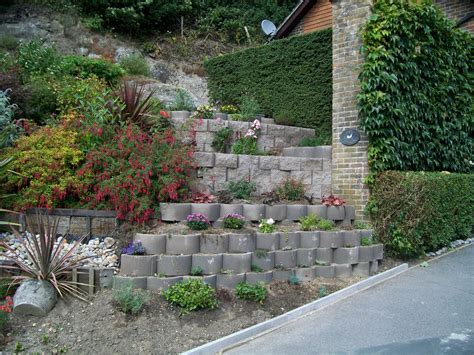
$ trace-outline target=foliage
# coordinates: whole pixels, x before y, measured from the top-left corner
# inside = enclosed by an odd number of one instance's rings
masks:
[[[7,91],[0,91],[0,131],[5,131],[7,136],[5,141],[0,144],[0,148],[5,145],[10,145],[16,136],[16,131],[15,126],[13,122],[14,114],[17,107],[15,104],[11,104],[9,96]]]
[[[125,70],[127,74],[131,75],[150,76],[150,69],[145,59],[142,55],[138,54],[131,54],[120,59],[119,63],[124,70]]]
[[[261,107],[262,113],[270,117],[278,117],[279,112],[292,113],[295,126],[315,128],[320,137],[327,137],[325,143],[330,143],[332,112],[332,30],[323,30],[306,35],[275,41],[262,47],[252,48],[233,54],[215,57],[204,63],[209,77],[208,82],[210,99],[227,104],[241,104],[244,97],[253,97]]]
[[[388,253],[395,256],[405,258],[415,257],[427,252],[435,251],[449,245],[451,241],[461,238],[466,238],[470,236],[474,220],[472,209],[474,202],[474,174],[462,174],[415,172],[400,172],[388,171],[378,175],[376,179],[367,209],[375,230],[378,240],[383,243]]]
[[[215,196],[207,192],[197,192],[193,194],[192,198],[192,202],[195,203],[213,203],[215,200]]]
[[[144,247],[141,242],[142,241],[139,241],[135,242],[130,242],[126,247],[122,249],[122,254],[131,255],[145,255],[146,253],[146,251]]]
[[[302,181],[291,178],[286,178],[276,189],[276,193],[280,200],[287,200],[294,201],[302,199],[304,196],[305,191],[305,187]]]
[[[242,101],[239,107],[240,107],[240,113],[244,121],[245,120],[253,120],[255,119],[257,114],[261,113],[260,105],[259,104],[254,98],[246,96],[242,98]]]
[[[317,229],[317,224],[318,226],[319,219],[315,214],[311,213],[306,216],[304,216],[299,219],[300,227],[302,231],[311,231]]]
[[[5,303],[1,305],[0,306],[0,334],[3,334],[9,320],[9,313],[12,313],[13,301],[11,297],[7,296],[5,299]]]
[[[228,145],[229,145],[232,139],[233,133],[233,129],[230,127],[224,127],[215,132],[213,140],[211,145],[215,150],[215,151],[223,153]]]
[[[113,293],[113,298],[116,304],[120,311],[127,313],[136,314],[143,310],[145,305],[149,298],[141,291],[133,289],[133,286],[131,280],[123,285],[119,289],[115,289]]]
[[[324,219],[320,219],[318,222],[316,227],[317,229],[326,231],[331,230],[334,228],[334,222],[330,220]]]
[[[256,191],[257,187],[256,188],[256,183],[247,179],[240,179],[242,180],[234,181],[229,181],[229,187],[228,185],[229,190],[235,198],[240,199],[249,199],[252,193]]]
[[[234,105],[228,104],[230,105],[222,105],[220,108],[220,112],[228,114],[236,114],[238,111],[238,107],[237,107]]]
[[[368,229],[370,228],[370,224],[359,220],[355,220],[353,226],[355,229]]]
[[[8,34],[4,34],[0,35],[0,48],[7,50],[14,50],[18,47],[19,43],[17,39],[13,36]]]
[[[366,60],[360,75],[361,91],[358,97],[361,117],[361,124],[369,139],[369,163],[372,171],[396,170],[433,171],[445,170],[457,172],[468,172],[474,170],[470,162],[474,148],[474,88],[473,83],[474,61],[465,59],[473,57],[474,37],[461,29],[456,29],[453,22],[445,18],[436,6],[428,3],[412,4],[408,1],[381,0],[376,2],[373,14],[362,31],[363,44]]]
[[[299,142],[298,146],[301,147],[315,147],[323,145],[327,142],[319,136],[317,137],[305,137]]]
[[[195,104],[192,98],[189,93],[185,90],[181,89],[178,89],[176,95],[174,102],[170,105],[169,110],[172,111],[193,111],[195,108]]]
[[[361,240],[361,246],[369,246],[373,244],[372,240],[370,239],[372,238],[366,237],[362,237]]]
[[[343,206],[347,203],[342,198],[335,196],[331,194],[327,197],[323,196],[321,199],[321,204],[325,206]]]
[[[208,229],[211,223],[210,222],[208,218],[204,215],[200,213],[195,213],[188,215],[186,219],[188,227],[193,230],[203,230]]]
[[[23,42],[19,44],[17,62],[21,67],[23,72],[29,77],[48,75],[55,75],[61,71],[61,59],[54,47],[44,45],[38,41],[32,41],[28,42]]]
[[[242,229],[245,224],[245,219],[242,215],[238,214],[229,214],[225,216],[223,220],[224,228],[233,229]]]
[[[243,138],[240,131],[236,132],[236,140],[232,147],[232,153],[236,154],[257,155],[261,154],[257,147],[257,141],[260,133],[261,127],[260,121],[256,118],[251,125],[249,129]]]
[[[235,289],[237,298],[243,300],[248,300],[257,302],[263,304],[266,298],[267,294],[267,290],[263,282],[256,283],[254,286],[245,282],[239,282]]]
[[[85,79],[92,76],[102,79],[111,84],[116,84],[118,81],[125,73],[124,69],[119,65],[103,59],[90,58],[76,55],[69,55],[63,57],[61,61],[61,70],[64,74]]]
[[[253,264],[251,264],[251,271],[254,272],[258,273],[263,272],[263,269],[257,265]]]
[[[209,105],[200,105],[193,114],[192,117],[196,119],[213,119],[213,118],[215,111],[213,107]]]
[[[289,278],[288,281],[290,285],[298,285],[302,282],[301,281],[296,275],[292,274]]]
[[[273,233],[275,230],[276,229],[275,222],[272,218],[268,219],[262,219],[259,224],[259,232],[264,233]]]
[[[197,266],[193,267],[192,268],[190,274],[190,275],[195,276],[201,276],[203,273],[203,269],[201,267]]]
[[[217,192],[217,199],[219,203],[229,204],[232,203],[233,199],[233,195],[229,190],[225,190],[225,189]]]
[[[192,311],[203,309],[215,309],[218,305],[216,294],[214,289],[210,285],[206,284],[201,280],[195,279],[189,279],[177,283],[171,286],[166,290],[162,292],[162,294],[166,301],[179,307],[182,314],[186,314]]]
[[[21,107],[24,113],[24,115],[38,124],[42,125],[46,124],[50,120],[52,115],[57,111],[57,95],[51,88],[48,82],[41,78],[35,78],[25,87],[28,92],[28,97],[23,107]]]

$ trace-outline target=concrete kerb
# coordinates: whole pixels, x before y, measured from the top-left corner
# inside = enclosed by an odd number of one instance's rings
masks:
[[[258,337],[275,330],[290,322],[331,305],[364,290],[386,281],[408,270],[408,264],[403,264],[379,274],[375,275],[325,297],[312,302],[286,313],[271,319],[242,330],[211,342],[182,353],[187,355],[196,354],[210,354],[221,353],[226,350],[233,348],[245,342]]]

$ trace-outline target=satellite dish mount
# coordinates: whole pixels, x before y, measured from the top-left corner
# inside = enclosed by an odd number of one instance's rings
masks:
[[[267,20],[263,20],[261,23],[261,27],[264,33],[269,37],[273,37],[276,33],[276,26],[271,21]]]

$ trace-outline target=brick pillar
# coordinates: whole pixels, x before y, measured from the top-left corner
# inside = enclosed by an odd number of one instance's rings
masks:
[[[332,192],[336,195],[343,197],[349,205],[355,206],[357,219],[364,219],[363,211],[368,199],[369,194],[368,187],[363,183],[368,173],[367,147],[368,141],[366,136],[361,132],[361,141],[354,146],[345,146],[340,143],[340,135],[343,130],[349,128],[359,129],[359,122],[356,96],[359,90],[358,76],[360,64],[364,62],[360,52],[361,40],[358,32],[361,25],[365,23],[371,12],[372,0],[333,0],[333,86],[332,151]]]

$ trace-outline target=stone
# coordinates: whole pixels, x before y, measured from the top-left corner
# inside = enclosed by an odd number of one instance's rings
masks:
[[[352,247],[356,246],[360,246],[361,240],[360,233],[357,231],[352,230],[350,231],[344,231],[344,245],[347,247],[352,246]]]
[[[169,277],[161,277],[149,276],[151,277],[147,277],[147,289],[150,290],[165,290],[171,286],[183,280],[183,276]]]
[[[316,249],[312,248],[303,248],[301,249],[297,249],[297,263],[298,267],[300,267],[304,266],[309,267],[314,265],[316,260]]]
[[[166,276],[180,276],[187,275],[191,272],[192,259],[191,255],[158,255],[157,270],[157,274],[163,274]]]
[[[352,206],[344,206],[345,214],[345,219],[352,220],[356,219],[355,218],[355,208]]]
[[[200,252],[206,254],[213,254],[224,253],[228,251],[229,239],[229,234],[203,234],[200,238]]]
[[[251,234],[247,234],[229,233],[229,253],[240,253],[253,252],[255,249],[255,235]]]
[[[301,164],[301,170],[306,171],[321,171],[323,168],[323,163],[322,159],[318,158],[311,158],[307,159],[302,159]]]
[[[291,171],[290,174],[290,178],[291,178],[298,181],[307,186],[310,186],[312,183],[312,175],[311,171]]]
[[[313,280],[316,276],[315,270],[313,268],[309,267],[304,267],[306,268],[296,268],[294,271],[295,275],[299,280],[303,282],[307,282]]]
[[[338,248],[334,250],[333,258],[333,262],[336,264],[357,264],[359,261],[359,248],[357,247],[353,247],[349,248]]]
[[[166,252],[166,234],[147,234],[137,233],[134,237],[134,242],[140,241],[145,249],[146,254],[155,255],[161,254]]]
[[[344,206],[328,206],[327,209],[327,219],[335,221],[339,221],[344,220],[345,215],[345,211]]]
[[[271,282],[273,278],[273,271],[266,271],[264,272],[247,272],[246,275],[246,283],[253,285],[262,282],[265,284],[267,284]]]
[[[116,243],[115,239],[110,237],[106,237],[104,240],[104,244],[105,248],[107,248],[108,249],[113,247]]]
[[[374,260],[374,256],[373,247],[371,246],[360,246],[359,249],[359,261],[362,262],[368,262]]]
[[[261,233],[257,232],[256,235],[256,249],[259,249],[267,251],[272,251],[280,249],[280,234],[278,233]]]
[[[122,254],[121,257],[120,274],[128,276],[152,276],[156,271],[156,256],[152,255],[132,255]]]
[[[243,168],[254,169],[259,166],[259,161],[260,157],[259,156],[247,155],[238,155],[239,164],[238,162],[238,164],[239,168]]]
[[[383,258],[383,244],[374,244],[373,247],[374,259],[378,260],[382,260]]]
[[[375,260],[370,262],[369,271],[370,274],[376,274],[378,271],[378,264],[379,264],[378,260]]]
[[[220,204],[216,203],[192,203],[191,206],[191,210],[193,214],[198,213],[202,214],[208,218],[210,222],[218,220],[220,216]]]
[[[194,233],[196,234],[182,235],[168,235],[166,242],[166,253],[169,254],[179,255],[180,254],[192,254],[199,253],[200,249],[200,241],[201,233]]]
[[[280,249],[296,249],[300,247],[300,236],[299,232],[280,232],[280,241],[279,246],[280,244]]]
[[[313,266],[313,268],[315,271],[316,278],[317,277],[330,278],[334,278],[335,276],[335,266],[331,265],[327,266],[323,266],[315,265],[317,266]]]
[[[279,250],[274,252],[275,254],[275,267],[287,269],[294,268],[296,265],[296,250]]]
[[[243,205],[241,204],[221,204],[220,207],[220,218],[224,218],[225,217],[229,214],[238,214],[243,215]]]
[[[280,157],[270,156],[261,156],[260,159],[260,163],[259,168],[262,170],[278,170],[279,168],[280,160],[279,162]]]
[[[359,263],[353,266],[353,268],[352,272],[353,276],[369,276],[370,272],[370,263],[368,262],[359,262]]]
[[[252,221],[259,221],[264,218],[265,218],[265,205],[263,204],[249,205],[251,204],[244,204],[243,207],[243,215],[247,220]]]
[[[300,247],[303,248],[318,248],[319,246],[319,231],[301,231],[299,232],[300,236]]]
[[[245,282],[245,273],[240,273],[242,274],[217,274],[216,286],[217,288],[234,289],[237,285],[237,284],[241,282]]]
[[[251,270],[251,263],[252,253],[248,253],[230,254],[223,254],[223,270],[230,271],[238,274],[248,272]]]
[[[195,152],[193,155],[194,160],[197,162],[199,167],[207,168],[211,168],[215,166],[215,153],[203,152]]]
[[[192,254],[192,268],[201,268],[203,275],[213,274],[218,274],[223,267],[223,254]]]
[[[281,221],[285,219],[286,219],[286,214],[287,206],[285,205],[266,205],[265,208],[265,217],[266,219],[270,219],[270,218],[276,221]]]
[[[185,221],[188,215],[191,214],[191,204],[187,203],[160,203],[160,214],[161,220],[166,221],[174,222],[175,221]]]
[[[297,221],[302,217],[307,215],[308,211],[308,206],[304,205],[287,205],[287,220],[296,221]]]
[[[119,289],[125,286],[126,285],[131,284],[132,288],[135,289],[146,289],[147,287],[147,277],[136,277],[124,276],[116,275],[113,279],[113,288],[115,289]]]
[[[323,262],[329,264],[331,264],[333,261],[333,249],[329,248],[317,248],[315,258],[316,258],[316,262]]]
[[[327,207],[323,205],[311,205],[307,206],[307,214],[313,214],[322,219],[327,219]]]
[[[302,159],[301,158],[287,157],[281,157],[280,160],[280,164],[279,169],[283,171],[290,171],[294,170],[298,171],[301,170],[301,163]]]
[[[192,112],[186,111],[172,111],[171,114],[171,118],[174,119],[188,119],[190,117],[191,113]]]
[[[338,264],[340,265],[335,265],[335,277],[340,278],[350,278],[352,275],[352,265],[350,264]]]
[[[57,301],[57,292],[50,282],[39,280],[28,280],[21,283],[21,284],[16,291],[13,298],[13,312],[17,314],[40,316],[44,316],[48,314],[50,310],[54,307]]]
[[[252,265],[256,266],[265,271],[273,269],[275,266],[275,253],[274,251],[268,252],[259,250],[252,253],[252,259],[251,261]]]
[[[273,280],[276,281],[278,280],[283,281],[288,281],[293,274],[294,276],[294,271],[292,270],[273,270]]]
[[[234,168],[234,169],[238,167],[238,155],[234,154],[215,153],[215,166],[218,167]]]
[[[344,237],[341,231],[320,231],[320,247],[323,248],[339,248],[343,246],[344,242]]]
[[[288,179],[290,175],[289,176],[290,172],[289,171],[275,170],[272,169],[270,172],[270,176],[271,182],[275,184],[279,184]]]

